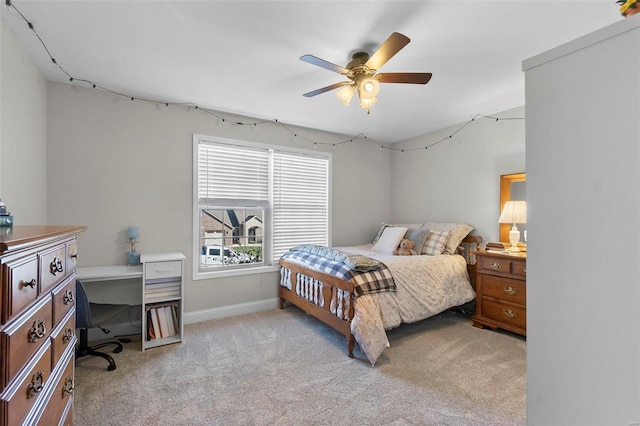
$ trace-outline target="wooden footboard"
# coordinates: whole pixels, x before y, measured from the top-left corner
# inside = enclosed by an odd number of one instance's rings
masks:
[[[353,350],[355,346],[355,339],[351,332],[351,319],[353,319],[355,298],[354,293],[354,284],[350,281],[346,281],[330,275],[308,269],[294,263],[280,260],[280,265],[291,271],[291,290],[281,285],[279,287],[279,299],[280,309],[284,309],[284,301],[287,300],[344,335],[346,337],[349,357],[353,358]],[[317,280],[322,283],[321,290],[317,296],[320,298],[317,303],[306,299],[296,294],[296,288],[298,284],[298,274]],[[331,311],[332,304],[335,308],[340,303],[347,309],[340,317]],[[346,292],[348,300],[341,300],[337,290]]]
[[[284,309],[284,301],[287,300],[301,309],[344,335],[347,340],[348,355],[352,358],[355,345],[355,339],[351,332],[351,321],[354,315],[355,296],[353,283],[328,274],[308,269],[297,264],[280,259],[280,265],[290,271],[291,290],[281,285],[279,285],[279,303],[280,309]],[[462,255],[466,261],[471,283],[475,291],[475,257],[472,253],[480,248],[482,236],[471,235],[466,237],[458,248],[458,254]],[[296,293],[298,282],[299,274],[318,281],[322,284],[317,292],[310,297],[305,298]],[[344,309],[340,315],[336,309],[332,313],[332,307],[337,308],[339,304]]]

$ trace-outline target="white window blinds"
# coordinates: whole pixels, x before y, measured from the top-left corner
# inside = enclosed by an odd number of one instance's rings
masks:
[[[329,162],[327,158],[277,151],[274,154],[273,189],[273,256],[275,261],[290,248],[299,244],[309,244],[328,245],[329,167]]]
[[[260,201],[267,202],[269,197],[269,150],[219,143],[212,143],[200,142],[198,146],[198,190],[199,206],[204,207],[210,206],[241,205],[252,204],[248,200],[256,201],[255,205],[261,205]]]

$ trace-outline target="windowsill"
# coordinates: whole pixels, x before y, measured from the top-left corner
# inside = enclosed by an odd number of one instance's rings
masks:
[[[262,266],[253,268],[239,269],[229,269],[217,271],[212,271],[202,272],[195,269],[193,275],[193,279],[194,281],[229,277],[251,275],[254,274],[260,274],[264,273],[277,272],[281,268],[277,265],[271,265],[269,266]]]

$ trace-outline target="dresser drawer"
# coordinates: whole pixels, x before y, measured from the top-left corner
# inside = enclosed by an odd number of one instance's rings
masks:
[[[52,369],[55,367],[69,346],[74,346],[76,341],[75,328],[75,310],[69,313],[68,317],[55,328],[51,334],[52,348]]]
[[[40,292],[43,293],[59,282],[67,275],[66,258],[66,244],[62,244],[49,249],[49,250],[38,253],[39,260],[40,282]]]
[[[482,282],[482,295],[485,297],[489,297],[506,301],[522,305],[526,305],[526,286],[523,282],[508,278],[488,275],[482,275],[480,278]]]
[[[47,426],[53,424],[58,425],[60,420],[64,417],[65,412],[69,412],[70,406],[73,402],[73,395],[75,383],[73,357],[71,353],[64,365],[64,369],[59,377],[57,377],[57,381],[53,387],[48,404],[41,415],[37,425]],[[70,424],[71,418],[67,417],[64,424]]]
[[[13,317],[18,314],[37,299],[38,293],[38,269],[37,256],[35,254],[11,261],[2,266],[8,279],[7,284],[7,311],[3,313],[2,323],[6,323]]]
[[[153,262],[145,263],[145,276],[147,280],[159,279],[166,278],[180,278],[182,275],[182,261],[168,261],[164,262]]]
[[[51,372],[50,365],[51,361],[50,348],[48,342],[37,355],[33,362],[28,365],[32,366],[22,374],[3,395],[2,402],[3,419],[6,420],[8,425],[20,425],[39,400],[40,398],[44,397],[43,390],[47,384]]]
[[[67,272],[69,273],[74,271],[76,267],[77,263],[78,252],[77,245],[77,241],[73,240],[67,244],[67,251],[66,249],[67,257],[66,262]]]
[[[2,381],[1,385],[2,389],[9,384],[11,380],[22,368],[44,342],[48,342],[51,329],[52,319],[52,308],[51,297],[49,296],[40,300],[18,320],[3,329],[0,335],[1,340],[1,347],[6,351],[0,359],[1,370],[2,374]],[[47,368],[47,375],[51,370],[50,359]]]
[[[515,327],[521,329],[526,329],[526,308],[523,306],[514,305],[489,299],[483,298],[481,302],[482,316],[497,321],[503,324]]]
[[[76,281],[74,273],[63,283],[54,289],[53,293],[53,327],[56,327],[71,309],[75,307]]]

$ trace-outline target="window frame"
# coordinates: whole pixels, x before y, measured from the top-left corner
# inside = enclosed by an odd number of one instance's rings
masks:
[[[269,160],[269,193],[268,206],[264,208],[265,213],[263,219],[263,262],[262,266],[235,267],[231,269],[209,270],[204,271],[200,269],[200,227],[199,180],[199,146],[200,142],[229,144],[241,147],[264,149],[269,151],[269,155],[273,156],[274,151],[322,158],[327,160],[327,237],[328,245],[331,245],[332,213],[331,199],[332,185],[332,153],[314,150],[308,150],[281,145],[271,144],[199,134],[194,133],[192,148],[193,170],[192,191],[193,197],[192,201],[193,213],[192,221],[193,275],[193,280],[199,280],[275,272],[279,270],[279,264],[273,263],[273,216],[273,159]],[[240,208],[248,208],[241,206],[236,206]]]

